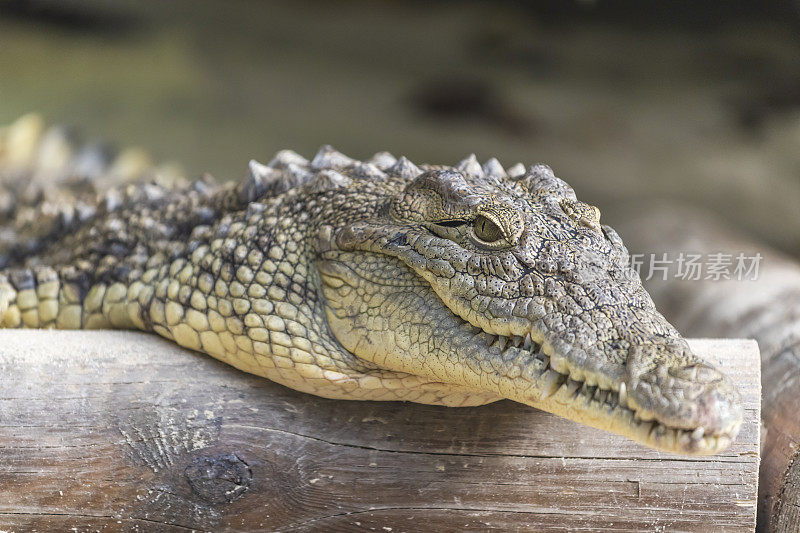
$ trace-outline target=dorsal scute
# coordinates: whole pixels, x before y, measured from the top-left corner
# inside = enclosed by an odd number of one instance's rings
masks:
[[[280,188],[280,182],[282,175],[280,171],[262,164],[255,160],[251,160],[248,165],[248,174],[244,181],[238,186],[239,199],[242,203],[247,204],[263,196],[268,193]]]
[[[351,165],[355,163],[355,160],[339,152],[329,145],[324,145],[319,150],[311,162],[310,166],[314,169],[340,169]]]
[[[380,169],[380,170],[385,171],[391,167],[397,162],[397,158],[394,157],[391,153],[384,151],[375,153],[370,159],[369,158],[366,162],[374,165]]]
[[[304,166],[308,164],[308,160],[299,154],[291,150],[280,150],[270,161],[267,166],[274,168],[285,168],[291,164],[299,166]]]
[[[412,179],[420,175],[422,172],[418,167],[404,156],[401,156],[396,162],[396,163],[387,170],[389,173],[404,179]]]
[[[492,157],[484,163],[482,170],[485,175],[494,177],[498,179],[506,178],[507,175],[505,170],[498,160],[496,158]]]
[[[350,168],[350,172],[354,177],[363,179],[380,181],[386,179],[386,174],[377,165],[367,162],[357,162]]]
[[[91,143],[84,146],[77,151],[71,162],[71,167],[70,172],[75,176],[82,177],[90,181],[99,181],[107,172],[113,162],[115,154],[113,149],[110,146],[97,143]]]
[[[335,170],[329,169],[324,169],[319,171],[311,184],[311,189],[316,192],[319,192],[341,188],[347,188],[352,182],[351,178]]]
[[[251,160],[248,166],[248,174],[243,182],[238,186],[239,196],[239,201],[246,204],[261,198],[275,196],[309,182],[314,178],[314,173],[307,168],[307,160],[297,157],[293,157],[289,151],[283,151],[267,165],[262,164],[255,160]],[[279,163],[275,164],[280,154],[284,154]],[[306,161],[303,165],[301,161]]]
[[[507,169],[506,173],[509,178],[513,180],[518,180],[524,177],[526,173],[526,169],[524,165],[518,162],[512,166]]]
[[[399,161],[386,152],[380,152],[367,161],[362,162],[340,153],[330,146],[325,144],[310,161],[290,150],[282,150],[275,155],[268,165],[264,165],[254,160],[250,162],[247,177],[239,186],[239,201],[244,204],[263,198],[278,195],[291,189],[310,184],[311,190],[316,192],[347,187],[355,180],[384,181],[388,176],[381,167],[385,167],[388,172],[392,166],[400,175],[415,176],[421,172],[407,160]]]
[[[35,165],[37,172],[41,172],[52,174],[63,172],[68,169],[74,157],[74,152],[78,143],[76,137],[69,129],[63,127],[55,126],[48,129],[44,134],[39,144]]]
[[[483,170],[475,155],[476,154],[470,154],[456,165],[456,168],[465,175],[473,177],[483,177]]]
[[[204,195],[208,195],[212,194],[216,189],[218,185],[214,177],[209,173],[204,173],[201,177],[191,182],[190,186],[192,190],[194,190]]]
[[[284,172],[288,181],[298,186],[311,181],[314,177],[314,173],[309,169],[307,165],[302,165],[293,163],[289,163],[284,170]]]

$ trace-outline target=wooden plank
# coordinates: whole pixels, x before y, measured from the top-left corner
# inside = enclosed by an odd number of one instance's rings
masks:
[[[644,284],[662,312],[684,334],[702,336],[743,336],[758,340],[761,354],[763,394],[762,401],[762,438],[757,529],[761,532],[797,533],[800,528],[800,363],[800,262],[754,240],[708,212],[673,202],[662,201],[635,204],[619,210],[621,223],[613,222],[631,251],[660,258],[665,254],[674,261],[681,253],[705,254],[706,264],[713,253],[728,253],[734,258],[741,253],[746,257],[760,256],[758,275],[738,279],[734,274],[727,279],[706,279],[705,273],[698,279],[683,279],[675,276],[675,268],[666,276],[654,276]]]
[[[134,332],[0,331],[0,530],[181,530],[355,531],[476,530],[565,530],[752,531],[755,523],[759,437],[759,358],[755,342],[743,340],[691,340],[698,353],[725,366],[741,386],[746,408],[745,424],[732,448],[717,457],[694,458],[659,453],[610,434],[584,427],[526,406],[505,401],[477,408],[446,408],[412,404],[334,401],[303,394],[240,372],[203,355],[185,351],[157,337]]]

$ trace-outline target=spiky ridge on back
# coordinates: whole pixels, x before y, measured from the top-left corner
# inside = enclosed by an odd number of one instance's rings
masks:
[[[251,203],[264,201],[303,186],[309,194],[351,187],[357,181],[381,184],[383,193],[397,193],[405,184],[426,170],[443,167],[415,164],[405,157],[397,158],[387,152],[378,152],[365,161],[359,161],[337,151],[330,146],[322,146],[311,161],[290,150],[281,150],[266,164],[251,160],[247,177],[237,186],[217,186],[209,175],[190,183],[173,167],[159,167],[149,163],[149,157],[137,150],[124,150],[114,157],[111,149],[95,144],[79,145],[74,134],[62,127],[43,128],[40,118],[28,115],[0,133],[0,267],[27,264],[60,238],[98,216],[123,212],[143,203],[159,206],[170,203],[173,207],[160,213],[160,226],[171,229],[160,234],[165,239],[176,229],[190,230],[193,223],[206,223],[223,212],[245,209]],[[493,157],[481,165],[472,153],[453,167],[470,180],[476,179],[502,189],[522,185],[525,189],[558,194],[561,198],[575,199],[573,190],[542,164],[528,171],[520,162],[506,169]]]
[[[251,203],[267,201],[288,191],[301,188],[309,194],[374,184],[373,194],[394,194],[425,170],[442,167],[416,165],[404,157],[397,158],[387,152],[378,152],[365,161],[355,160],[325,145],[309,160],[290,150],[279,151],[267,165],[251,160],[247,178],[238,185],[218,186],[209,175],[190,183],[176,166],[153,164],[149,156],[140,149],[123,150],[116,154],[107,146],[94,143],[82,144],[71,130],[58,126],[46,128],[40,116],[29,115],[0,130],[0,268],[33,264],[63,237],[98,218],[110,219],[109,213],[119,214],[118,219],[134,215],[135,209],[147,204],[158,211],[158,216],[149,220],[150,230],[139,236],[157,241],[191,234],[195,225],[208,224],[223,213],[246,209]],[[574,199],[574,192],[545,166],[532,167],[529,173],[520,162],[506,170],[494,157],[481,165],[473,154],[453,166],[468,179],[482,181],[491,186],[505,189],[521,185],[528,189],[559,193],[562,198]],[[112,228],[120,223],[111,221]]]
[[[250,160],[248,177],[240,188],[242,203],[272,197],[301,186],[309,185],[311,192],[350,187],[354,180],[383,181],[397,181],[408,182],[428,170],[446,168],[440,165],[415,164],[403,156],[396,158],[388,152],[378,152],[365,161],[355,160],[328,145],[321,147],[311,161],[290,150],[282,150],[266,165]],[[550,196],[575,200],[575,193],[569,185],[555,176],[549,167],[542,164],[534,165],[528,169],[521,163],[517,163],[506,170],[494,156],[481,165],[475,154],[471,154],[452,167],[469,180],[483,182],[486,187],[496,187],[506,190],[520,186],[527,191],[542,196]]]

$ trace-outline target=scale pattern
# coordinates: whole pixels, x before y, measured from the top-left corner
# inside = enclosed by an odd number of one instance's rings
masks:
[[[190,182],[170,167],[157,167],[127,151],[115,158],[77,144],[60,128],[46,130],[38,117],[23,117],[0,135],[0,327],[130,328],[153,332],[242,369],[299,390],[333,398],[371,400],[402,400],[456,406],[477,405],[508,397],[583,423],[620,433],[649,446],[682,453],[716,453],[732,441],[743,417],[737,391],[728,378],[693,354],[675,329],[657,312],[630,263],[619,235],[600,223],[600,210],[578,200],[573,190],[545,165],[504,167],[494,158],[481,165],[473,155],[454,166],[419,165],[383,152],[359,162],[325,146],[310,161],[291,151],[281,151],[266,165],[252,161],[244,181],[218,185],[209,177]]]

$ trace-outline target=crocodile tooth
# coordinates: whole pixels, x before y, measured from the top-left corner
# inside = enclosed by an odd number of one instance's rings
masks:
[[[495,344],[499,347],[500,351],[504,351],[506,347],[507,341],[507,337],[501,335],[496,338]]]
[[[422,172],[420,169],[404,156],[401,156],[387,171],[405,179],[410,179],[416,177]]]
[[[699,440],[704,436],[705,432],[705,430],[703,426],[701,426],[697,428],[692,432],[691,436],[693,440]]]
[[[523,349],[525,350],[529,350],[531,346],[532,342],[531,339],[530,334],[527,334],[524,339]]]
[[[618,393],[619,397],[619,401],[620,405],[625,406],[627,405],[627,394],[626,383],[622,382],[619,389]]]
[[[463,173],[472,176],[479,177],[483,176],[483,171],[480,164],[476,158],[475,154],[471,154],[456,165],[456,168]]]
[[[520,348],[519,347],[522,343],[522,337],[518,336],[514,336],[513,339],[513,343],[516,348]]]
[[[550,368],[550,360],[551,359],[547,358],[543,361],[544,363],[542,373],[547,372]]]
[[[335,168],[339,168],[348,166],[354,164],[355,160],[339,152],[329,145],[324,145],[319,150],[311,162],[311,167],[316,169]]]
[[[598,400],[601,404],[605,404],[607,401],[609,397],[609,390],[605,389],[598,389],[600,392],[596,395],[598,396]]]
[[[653,416],[651,412],[647,411],[637,411],[637,413],[640,419],[645,421],[649,421],[653,420]]]
[[[286,167],[290,164],[305,166],[308,164],[308,160],[292,150],[280,150],[267,165],[272,168],[282,168]]]
[[[382,151],[375,154],[366,162],[373,164],[382,170],[386,170],[393,166],[397,161],[397,160],[393,155],[386,151]]]
[[[543,397],[551,397],[567,380],[567,376],[551,370],[550,370],[543,373],[540,377],[541,383],[541,387],[543,391]]]
[[[502,178],[506,177],[506,173],[504,169],[497,159],[493,157],[486,161],[483,166],[482,170],[485,175],[492,176],[498,178]]]
[[[526,171],[525,166],[521,163],[517,163],[511,167],[507,171],[507,176],[513,180],[519,180],[525,175]]]
[[[570,378],[564,383],[564,387],[567,395],[572,396],[573,398],[577,396],[577,392],[581,389],[581,383]]]

